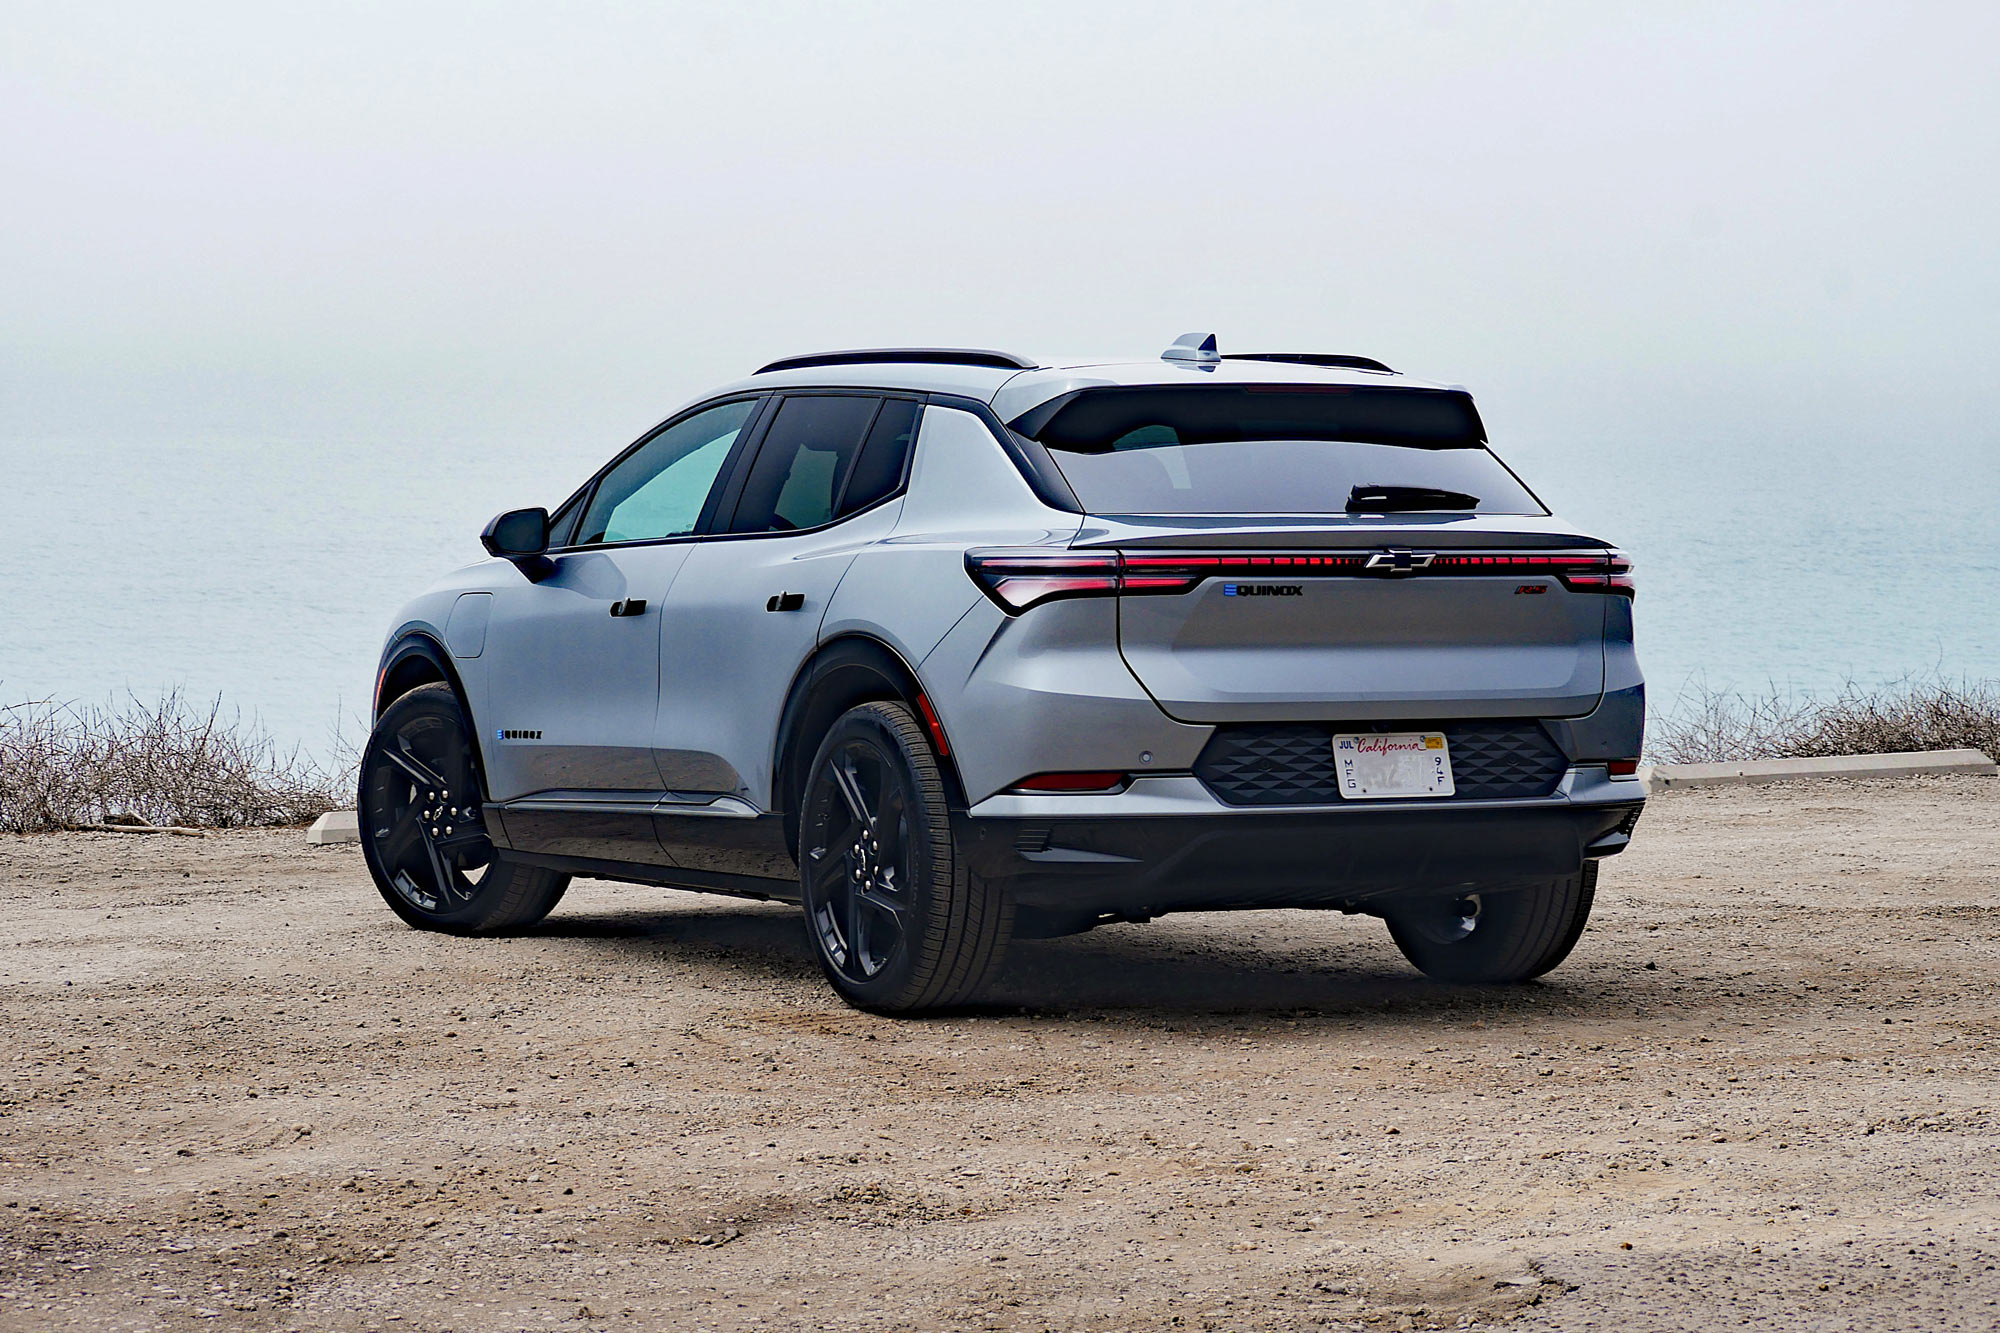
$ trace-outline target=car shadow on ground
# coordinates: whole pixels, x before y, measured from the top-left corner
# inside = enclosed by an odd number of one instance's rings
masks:
[[[938,1015],[1013,1017],[1121,1016],[1140,1023],[1218,1018],[1276,1022],[1432,1019],[1471,1022],[1502,1016],[1585,1014],[1600,1018],[1643,1016],[1668,1004],[1685,1009],[1707,1008],[1702,996],[1658,991],[1656,982],[1571,964],[1544,979],[1517,986],[1468,987],[1437,984],[1408,969],[1386,939],[1369,939],[1365,927],[1302,939],[1261,940],[1220,915],[1173,917],[1173,926],[1113,926],[1057,940],[1016,940],[1004,970],[981,1002]],[[532,933],[541,940],[571,940],[629,959],[636,954],[690,968],[720,968],[746,983],[790,980],[822,985],[797,907],[746,903],[662,911],[641,909],[553,916]],[[1218,922],[1213,936],[1202,935],[1203,921]]]

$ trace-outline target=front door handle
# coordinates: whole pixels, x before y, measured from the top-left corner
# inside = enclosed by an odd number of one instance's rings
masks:
[[[622,599],[611,604],[610,609],[610,615],[614,617],[625,617],[642,615],[646,611],[647,603],[646,599]]]
[[[804,605],[805,598],[803,593],[781,592],[768,599],[765,609],[770,612],[787,612],[801,610]]]

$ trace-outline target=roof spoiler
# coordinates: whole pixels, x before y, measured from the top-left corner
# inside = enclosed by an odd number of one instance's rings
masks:
[[[1341,354],[1279,352],[1274,353],[1231,354],[1220,357],[1227,361],[1249,361],[1293,364],[1327,368],[1354,369],[1394,374],[1393,369],[1378,360],[1364,356]]]

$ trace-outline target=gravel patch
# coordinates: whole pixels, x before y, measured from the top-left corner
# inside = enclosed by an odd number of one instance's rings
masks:
[[[1414,975],[1373,919],[1302,913],[1198,914],[1020,946],[990,1005],[912,1022],[842,1008],[814,971],[794,909],[585,881],[529,936],[478,942],[410,932],[379,903],[353,846],[304,847],[296,830],[168,839],[92,834],[0,837],[0,1328],[338,1330],[1614,1328],[1991,1329],[2000,1324],[2000,1108],[2000,780],[1956,777],[1672,791],[1655,798],[1629,853],[1606,864],[1595,920],[1566,966],[1525,988],[1448,989]]]

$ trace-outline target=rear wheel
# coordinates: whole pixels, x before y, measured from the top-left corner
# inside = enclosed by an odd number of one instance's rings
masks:
[[[1407,959],[1428,976],[1442,981],[1491,984],[1526,981],[1552,970],[1568,956],[1585,928],[1593,902],[1598,869],[1596,861],[1586,861],[1580,873],[1532,887],[1431,898],[1404,905],[1386,913],[1390,934]]]
[[[848,1003],[868,1010],[900,1012],[965,1003],[999,970],[1012,931],[1012,904],[999,886],[971,874],[959,859],[952,839],[943,776],[916,715],[900,703],[880,702],[857,706],[836,721],[811,764],[801,802],[799,863],[807,928],[814,952],[829,981]]]
[[[543,919],[565,893],[569,877],[509,860],[494,847],[483,822],[482,797],[465,716],[449,686],[432,683],[401,696],[384,711],[364,748],[358,806],[364,856],[379,891],[390,907],[413,927],[459,934],[488,934],[520,929]]]

